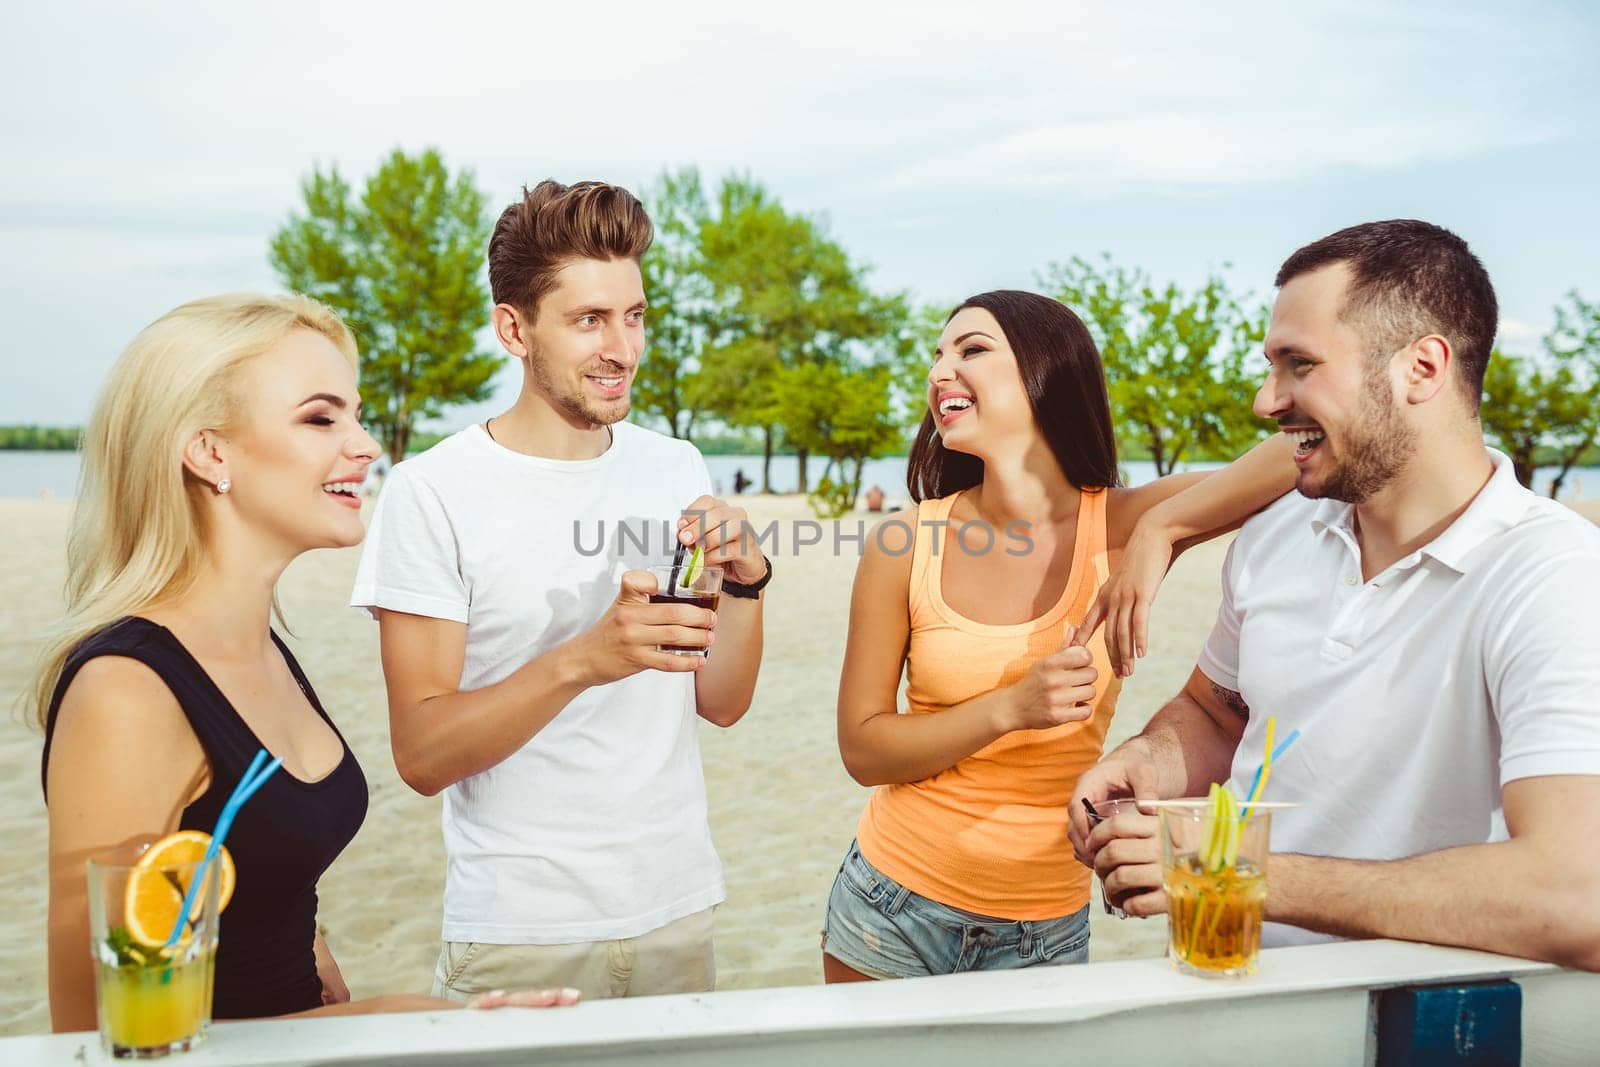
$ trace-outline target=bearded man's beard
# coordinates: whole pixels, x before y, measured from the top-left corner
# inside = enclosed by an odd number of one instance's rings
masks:
[[[1363,379],[1361,418],[1340,434],[1340,459],[1321,484],[1309,491],[1302,486],[1302,494],[1315,498],[1330,498],[1361,505],[1389,484],[1404,471],[1415,450],[1417,431],[1405,422],[1381,364],[1374,362]]]

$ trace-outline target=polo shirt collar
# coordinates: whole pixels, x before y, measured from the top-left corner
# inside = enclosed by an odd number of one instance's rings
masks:
[[[1338,530],[1353,534],[1354,526],[1354,505],[1349,503],[1329,498],[1322,498],[1317,501],[1311,516],[1311,528],[1319,534],[1327,530]]]
[[[1517,482],[1511,460],[1498,450],[1486,447],[1493,469],[1490,479],[1456,521],[1416,554],[1428,556],[1460,573],[1466,573],[1468,555],[1488,539],[1514,526],[1526,512],[1532,493]],[[1353,541],[1355,506],[1349,503],[1325,498],[1318,501],[1310,520],[1313,531],[1319,534],[1329,530],[1341,531]]]
[[[1468,556],[1484,542],[1516,525],[1526,512],[1533,495],[1516,481],[1513,466],[1507,456],[1493,449],[1487,449],[1494,469],[1490,479],[1461,516],[1421,551],[1459,573],[1466,573]]]

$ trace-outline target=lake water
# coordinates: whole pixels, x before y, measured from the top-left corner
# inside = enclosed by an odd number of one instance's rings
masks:
[[[76,452],[0,451],[0,498],[35,498],[47,494],[62,498],[74,496],[80,460]],[[759,483],[762,456],[715,455],[705,457],[716,489],[721,494],[731,494],[736,470]],[[864,470],[863,489],[879,484],[891,499],[905,497],[906,457],[889,457],[868,461]],[[1600,468],[1574,468],[1563,486],[1562,499],[1577,499],[1587,491],[1589,498],[1600,492]],[[774,456],[772,463],[773,489],[778,492],[794,492],[798,484],[798,463],[794,456]],[[1142,484],[1155,478],[1154,464],[1144,461],[1129,461],[1122,464],[1130,485]],[[808,474],[813,487],[822,474],[826,461],[812,457],[808,463]],[[1542,468],[1536,473],[1535,489],[1546,493],[1553,470]],[[1201,470],[1214,469],[1221,464],[1197,463],[1183,469]]]

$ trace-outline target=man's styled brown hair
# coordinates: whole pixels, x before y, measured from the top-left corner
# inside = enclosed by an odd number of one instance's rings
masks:
[[[1449,340],[1472,413],[1479,409],[1485,370],[1497,329],[1497,298],[1486,270],[1461,237],[1439,226],[1417,220],[1400,219],[1360,224],[1336,232],[1296,251],[1284,262],[1274,282],[1278,288],[1300,275],[1340,261],[1349,264],[1352,278],[1340,317],[1358,328],[1376,355],[1394,352],[1431,333]]]
[[[509,304],[531,318],[536,318],[540,299],[554,288],[556,273],[572,259],[641,259],[653,241],[653,226],[641,202],[625,188],[598,181],[584,181],[568,186],[547,178],[529,191],[525,186],[522,199],[506,208],[499,217],[489,243],[488,263],[492,297],[496,304]]]

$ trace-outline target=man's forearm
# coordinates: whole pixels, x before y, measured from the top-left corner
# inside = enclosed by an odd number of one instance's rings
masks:
[[[443,694],[427,699],[408,715],[410,729],[390,731],[396,764],[402,778],[417,791],[430,796],[459,781],[497,765],[524,746],[588,686],[570,642],[537,657],[500,682],[480,689]]]
[[[1371,862],[1275,853],[1269,862],[1266,919],[1344,937],[1385,937],[1486,950],[1600,971],[1600,902],[1595,885],[1564,873],[1571,865],[1548,854],[1550,845],[1515,839],[1506,842],[1459,847],[1395,861]],[[1570,842],[1570,848],[1588,847],[1584,842]]]
[[[1213,782],[1226,781],[1231,771],[1231,763],[1238,739],[1222,731],[1211,716],[1186,695],[1181,693],[1157,712],[1141,732],[1118,747],[1109,758],[1122,754],[1138,754],[1155,768],[1160,795],[1163,799],[1199,795]]]
[[[715,640],[708,660],[695,675],[696,708],[702,718],[724,727],[733,725],[746,713],[752,700],[763,652],[763,629],[764,599],[735,598],[724,594],[719,601]]]

